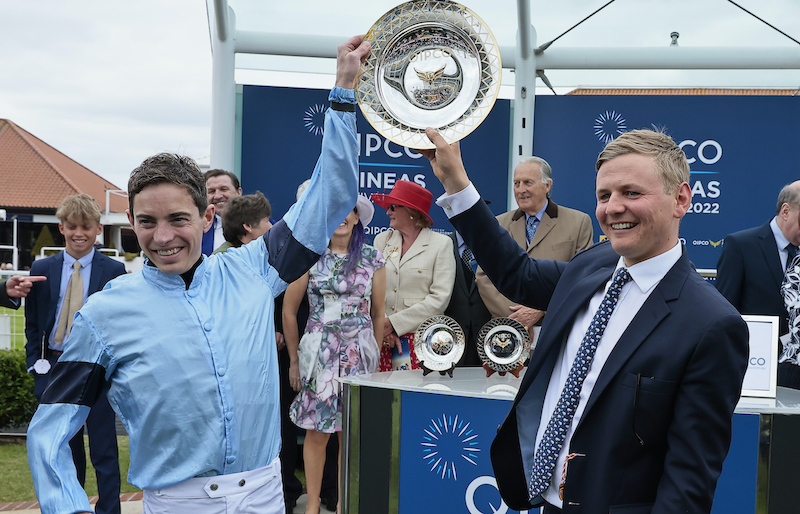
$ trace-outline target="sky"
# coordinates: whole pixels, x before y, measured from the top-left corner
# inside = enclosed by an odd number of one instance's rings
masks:
[[[0,0],[0,118],[7,118],[123,189],[130,171],[149,155],[162,151],[177,152],[208,162],[210,149],[212,59],[206,3],[202,0],[138,0],[132,3],[115,0],[33,0],[23,2]],[[800,46],[724,0],[617,0],[556,42],[553,47],[626,47],[669,46],[671,31],[680,32],[680,46],[719,46],[723,47],[778,46],[791,49]],[[395,0],[305,0],[290,2],[272,0],[229,0],[239,29],[265,32],[336,36],[343,41],[353,34],[364,33],[387,11],[399,3]],[[673,70],[620,71],[581,71],[551,70],[546,73],[559,94],[578,86],[658,86],[777,87],[800,88],[800,70],[695,71]],[[237,82],[320,87],[331,87],[334,63],[320,59],[255,56],[237,56]],[[531,0],[531,22],[536,29],[538,45],[555,38],[608,0]],[[514,46],[517,27],[517,2],[513,0],[472,0],[463,2],[487,23],[501,46]],[[739,4],[800,41],[800,0],[735,0]],[[513,74],[504,69],[504,82],[513,84]]]

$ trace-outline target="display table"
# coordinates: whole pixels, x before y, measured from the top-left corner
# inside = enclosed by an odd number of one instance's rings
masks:
[[[483,368],[458,368],[452,378],[434,373],[424,376],[420,370],[378,373],[342,379],[343,385],[342,512],[346,514],[399,513],[404,514],[451,513],[487,514],[513,512],[502,501],[497,490],[489,456],[489,448],[498,427],[508,412],[522,380],[511,375],[486,377]],[[796,479],[800,462],[800,391],[778,388],[778,399],[741,399],[734,416],[732,445],[718,485],[712,514],[767,513],[780,514],[799,511],[800,503],[796,498]]]

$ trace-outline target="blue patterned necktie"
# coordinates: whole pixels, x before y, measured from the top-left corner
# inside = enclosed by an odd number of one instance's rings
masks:
[[[558,456],[564,443],[567,431],[571,424],[578,406],[581,389],[590,368],[596,349],[619,298],[622,286],[632,278],[626,268],[619,268],[597,311],[593,317],[590,325],[583,338],[552,416],[549,421],[538,448],[535,453],[529,488],[529,498],[532,499],[544,492],[549,486]]]
[[[531,242],[538,227],[539,221],[536,216],[529,216],[526,222],[526,241],[529,246]]]
[[[477,263],[471,250],[465,245],[463,251],[461,255],[462,260],[468,268],[472,270],[473,274],[475,274],[477,269]]]

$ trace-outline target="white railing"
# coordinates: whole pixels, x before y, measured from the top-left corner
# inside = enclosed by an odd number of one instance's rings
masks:
[[[25,342],[25,336],[24,332],[25,324],[25,320],[24,316],[25,310],[25,300],[23,299],[19,310],[0,308],[0,350],[15,348],[24,348]],[[8,276],[15,275],[29,275],[29,271],[0,270],[0,279],[5,280]]]

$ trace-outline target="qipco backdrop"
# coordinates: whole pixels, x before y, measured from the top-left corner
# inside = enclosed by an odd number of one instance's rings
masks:
[[[241,118],[241,180],[244,193],[261,190],[271,203],[275,220],[281,218],[295,201],[297,186],[311,176],[321,148],[324,114],[328,106],[328,90],[253,86],[243,86]],[[389,192],[397,180],[407,180],[415,182],[431,191],[435,199],[445,191],[432,171],[428,160],[416,151],[402,147],[385,139],[375,131],[357,109],[357,126],[359,145],[360,193],[365,194]],[[504,212],[507,201],[507,184],[510,129],[510,101],[499,99],[485,121],[462,143],[462,150],[471,178],[485,198],[492,201],[491,206],[496,214]],[[384,210],[376,206],[376,212],[366,239],[371,242],[375,234],[387,228],[389,221]],[[451,232],[452,228],[442,210],[434,204],[430,211],[435,230]]]
[[[715,269],[726,234],[766,223],[775,215],[777,195],[784,185],[800,178],[800,97],[689,96],[566,96],[536,97],[534,153],[546,159],[553,167],[554,187],[561,204],[590,213],[595,211],[595,164],[597,156],[607,142],[627,130],[658,127],[668,134],[684,149],[691,168],[692,207],[681,223],[680,235],[696,267]],[[595,241],[603,236],[593,214]]]

